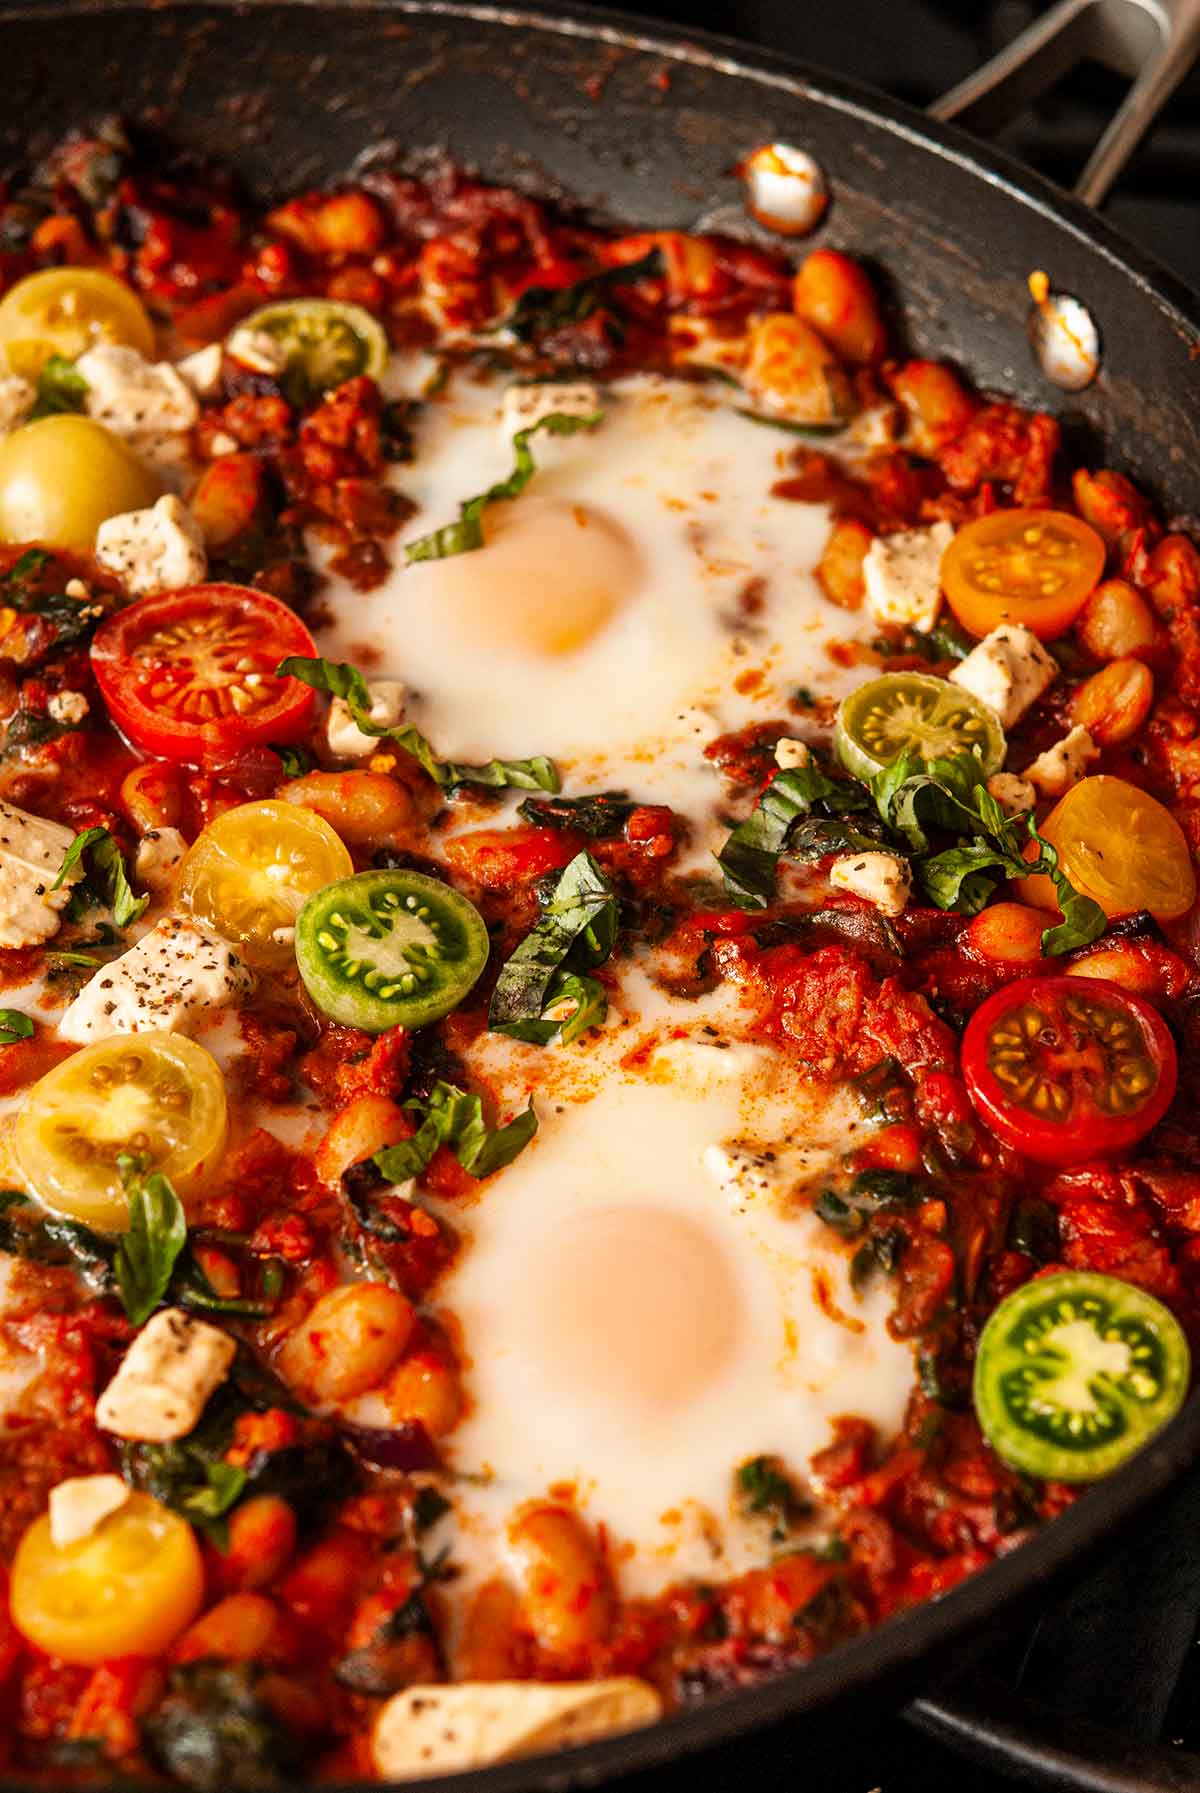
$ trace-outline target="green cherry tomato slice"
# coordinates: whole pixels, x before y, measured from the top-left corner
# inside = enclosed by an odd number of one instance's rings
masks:
[[[303,981],[317,1006],[334,1020],[375,1034],[397,1025],[415,1029],[445,1016],[461,1002],[478,979],[488,958],[489,940],[485,924],[473,906],[452,888],[430,877],[399,869],[359,873],[326,886],[308,900],[297,922],[296,958]]]
[[[1007,744],[998,716],[987,705],[956,685],[930,674],[900,672],[883,675],[850,692],[839,707],[835,730],[835,748],[842,763],[855,778],[869,779],[909,749],[916,749],[926,761],[978,749],[987,776],[997,771],[1003,763]]]
[[[995,1452],[1010,1467],[1040,1478],[1082,1483],[1103,1476],[1129,1457],[1180,1408],[1188,1389],[1190,1360],[1186,1335],[1168,1308],[1145,1291],[1116,1277],[1081,1271],[1065,1271],[1032,1280],[1004,1300],[991,1316],[981,1336],[974,1376],[974,1402],[981,1428]]]
[[[378,379],[386,368],[389,356],[388,340],[382,325],[360,305],[325,299],[300,299],[273,303],[254,312],[239,325],[228,345],[236,351],[236,338],[244,332],[262,333],[273,339],[287,355],[287,364],[280,382],[289,400],[297,406],[305,406],[347,380],[363,374]]]

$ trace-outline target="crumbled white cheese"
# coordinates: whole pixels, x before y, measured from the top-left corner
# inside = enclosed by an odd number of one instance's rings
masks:
[[[208,440],[209,455],[213,458],[221,458],[238,452],[239,444],[236,438],[224,431],[215,432]]]
[[[56,721],[72,726],[80,724],[89,712],[89,701],[83,693],[75,691],[63,691],[51,695],[47,702],[47,713]]]
[[[71,897],[70,887],[83,875],[81,866],[73,869],[59,890],[51,889],[74,837],[72,830],[56,822],[33,815],[0,801],[0,947],[15,948],[39,944],[53,935],[60,925],[60,913]]]
[[[949,678],[997,712],[1004,728],[1012,727],[1057,677],[1057,663],[1032,632],[1020,625],[1004,624],[991,631],[951,673]]]
[[[835,861],[830,871],[830,882],[833,887],[851,892],[874,905],[885,916],[893,917],[902,913],[907,903],[911,888],[911,871],[907,861],[887,851],[845,854]]]
[[[662,1712],[661,1698],[650,1684],[627,1676],[574,1683],[524,1681],[415,1685],[391,1696],[379,1711],[371,1739],[375,1767],[383,1780],[398,1780],[482,1766],[633,1729],[654,1721]]]
[[[775,763],[782,770],[802,769],[807,767],[813,762],[811,752],[807,744],[798,739],[785,736],[776,741],[774,752]]]
[[[103,1521],[125,1505],[132,1494],[129,1486],[116,1474],[104,1473],[66,1479],[52,1488],[49,1495],[48,1514],[51,1540],[56,1549],[61,1550],[91,1535]]]
[[[36,390],[27,380],[15,375],[0,376],[0,437],[8,435],[25,423],[36,399]]]
[[[150,363],[134,348],[102,342],[78,357],[75,368],[87,383],[86,412],[97,421],[121,436],[184,432],[191,429],[199,416],[195,394],[171,363]]]
[[[273,378],[284,371],[288,361],[288,354],[283,345],[266,331],[241,326],[234,331],[227,344],[228,355],[251,371]]]
[[[1099,757],[1099,750],[1086,727],[1075,725],[1068,734],[1037,757],[1025,770],[1024,777],[1043,797],[1059,797],[1079,782],[1085,774],[1089,765]]]
[[[341,698],[333,698],[326,725],[326,738],[330,753],[339,758],[363,759],[380,750],[380,740],[361,731],[355,723],[348,704]],[[368,712],[371,721],[385,728],[394,728],[403,717],[406,695],[404,683],[392,680],[378,680],[367,684],[370,701]]]
[[[201,532],[189,510],[177,496],[168,493],[148,509],[118,514],[105,520],[97,530],[95,559],[118,577],[131,592],[141,596],[203,582],[208,567]]]
[[[120,1034],[151,1030],[187,1032],[206,1015],[242,1000],[252,987],[252,975],[225,941],[190,922],[169,916],[156,924],[137,944],[110,964],[97,971],[62,1015],[58,1028],[63,1039],[82,1044]]]
[[[596,386],[585,382],[552,382],[509,386],[504,393],[501,415],[502,431],[506,438],[541,421],[547,416],[557,413],[573,417],[588,417],[600,412],[601,402]]]
[[[179,830],[171,826],[149,831],[140,841],[135,854],[134,869],[136,882],[158,892],[171,887],[187,849],[187,842]]]
[[[988,779],[986,789],[996,801],[1006,816],[1018,816],[1033,810],[1036,800],[1036,793],[1032,784],[1024,777],[1007,773],[997,773]]]
[[[88,600],[91,595],[88,587],[84,581],[78,578],[72,578],[65,583],[64,590],[66,595],[82,602]]]
[[[927,529],[909,530],[873,539],[862,566],[867,606],[875,620],[927,631],[935,625],[941,603],[940,570],[942,558],[955,533],[950,523],[941,520]]]
[[[175,492],[182,492],[195,477],[200,464],[193,450],[191,437],[187,434],[159,432],[140,432],[125,438],[139,459],[157,475],[162,483]]]
[[[236,1352],[235,1340],[215,1326],[196,1319],[180,1308],[169,1308],[154,1315],[136,1336],[117,1372],[96,1404],[96,1423],[103,1429],[125,1439],[148,1442],[166,1442],[184,1437],[195,1427],[211,1394],[225,1378]]]
[[[223,352],[221,343],[213,343],[184,357],[175,364],[176,370],[199,398],[210,398],[215,396],[220,386]]]

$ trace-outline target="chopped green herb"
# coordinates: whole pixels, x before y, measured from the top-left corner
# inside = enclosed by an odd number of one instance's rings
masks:
[[[620,914],[613,885],[586,849],[567,864],[549,894],[537,923],[501,969],[489,1010],[489,1029],[543,1046],[559,1034],[566,1044],[605,1019],[608,1004],[602,984],[585,974],[609,959],[616,937]]]
[[[772,1523],[772,1542],[783,1542],[797,1522],[808,1516],[811,1510],[778,1457],[763,1455],[748,1460],[739,1466],[735,1474],[735,1494],[743,1514],[768,1517]]]
[[[38,376],[36,398],[28,418],[31,422],[50,415],[82,412],[85,408],[88,385],[86,380],[77,370],[73,362],[57,355],[51,355]]]
[[[114,1267],[118,1288],[127,1316],[134,1326],[142,1326],[165,1298],[177,1262],[187,1243],[187,1226],[183,1208],[169,1180],[159,1172],[142,1177],[133,1165],[121,1166],[129,1201],[130,1226],[117,1243]]]
[[[524,1148],[537,1131],[537,1118],[532,1103],[508,1124],[493,1130],[485,1124],[480,1098],[439,1079],[427,1097],[410,1099],[404,1107],[422,1118],[414,1135],[375,1154],[374,1163],[389,1181],[400,1184],[423,1175],[439,1146],[448,1146],[468,1174],[480,1179],[509,1164]]]
[[[877,851],[881,840],[844,820],[846,814],[869,811],[870,803],[864,788],[854,780],[833,780],[813,765],[779,772],[763,792],[750,816],[733,830],[716,859],[724,874],[727,895],[746,907],[764,907],[775,895],[778,860],[786,853],[799,858],[815,858],[837,850]]]
[[[567,325],[584,321],[607,302],[612,289],[661,276],[665,269],[661,251],[656,247],[640,259],[603,269],[564,288],[531,286],[520,295],[511,311],[490,328],[495,331],[505,330],[521,342],[528,343],[551,334]]]
[[[7,1008],[0,1008],[0,1045],[7,1045],[33,1036],[35,1029],[32,1019],[19,1011]]]
[[[129,883],[120,849],[107,828],[96,826],[78,833],[69,846],[51,890],[61,889],[69,874],[89,856],[83,883],[88,891],[110,907],[116,927],[123,928],[139,919],[149,904],[149,894],[136,898]]]
[[[559,776],[552,762],[543,756],[521,761],[493,760],[479,767],[438,760],[428,740],[412,726],[397,730],[375,723],[370,716],[370,694],[364,677],[354,666],[325,659],[294,656],[283,659],[275,669],[277,677],[293,676],[316,690],[344,699],[358,728],[367,735],[386,740],[415,759],[435,782],[448,791],[465,784],[558,792]]]
[[[796,422],[759,413],[752,410],[736,407],[736,413],[751,422],[805,438],[823,438],[841,433],[845,427],[844,422],[812,423]]]
[[[515,433],[513,440],[515,464],[511,474],[482,493],[461,503],[459,519],[405,545],[408,563],[444,558],[479,549],[485,544],[481,517],[490,504],[515,500],[524,492],[536,471],[536,463],[529,445],[533,436],[543,430],[555,435],[572,435],[601,421],[602,414],[598,412],[581,417],[554,411],[530,426]]]
[[[619,835],[637,805],[622,791],[611,791],[576,798],[526,799],[518,806],[518,815],[536,826],[575,831],[593,839],[609,838]]]

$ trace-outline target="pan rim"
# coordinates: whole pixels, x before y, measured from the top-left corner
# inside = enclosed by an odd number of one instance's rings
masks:
[[[1160,1494],[1200,1455],[1200,1392],[1198,1388],[1180,1414],[1130,1462],[1093,1488],[1026,1542],[937,1598],[901,1614],[823,1657],[676,1713],[644,1729],[587,1744],[563,1754],[533,1756],[494,1766],[399,1783],[412,1793],[514,1793],[533,1786],[554,1793],[641,1770],[653,1770],[787,1719],[814,1713],[943,1649],[990,1617],[999,1617],[1022,1594],[1101,1544],[1106,1534]],[[48,4],[7,5],[0,14],[0,41],[8,24],[71,21],[90,14],[252,13],[268,6],[311,12],[396,13],[417,20],[467,20],[607,45],[750,80],[856,118],[953,163],[1048,220],[1105,261],[1171,318],[1184,337],[1200,341],[1200,294],[1094,211],[996,147],[853,79],[706,30],[676,29],[629,12],[577,4],[508,6],[483,0],[48,0]],[[331,1783],[331,1791],[368,1788],[379,1783]],[[4,1786],[15,1793],[24,1783],[5,1776]]]

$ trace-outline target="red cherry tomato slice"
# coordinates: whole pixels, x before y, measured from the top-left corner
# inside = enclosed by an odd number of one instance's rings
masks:
[[[963,1072],[974,1106],[1002,1142],[1036,1162],[1061,1165],[1114,1155],[1130,1148],[1160,1120],[1172,1100],[1177,1082],[1177,1057],[1172,1037],[1157,1011],[1145,1000],[1099,978],[1051,976],[1023,978],[998,990],[971,1016],[962,1041]]]
[[[112,718],[130,741],[152,755],[194,763],[219,762],[250,746],[295,740],[307,730],[315,704],[315,692],[294,678],[276,678],[275,667],[285,655],[313,656],[316,650],[308,630],[286,606],[266,594],[239,585],[215,583],[142,598],[107,619],[96,632],[91,651],[92,669]]]

